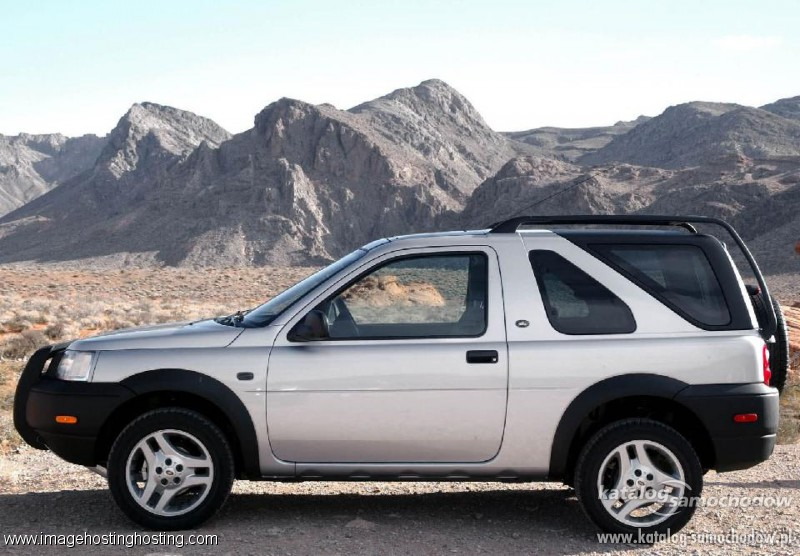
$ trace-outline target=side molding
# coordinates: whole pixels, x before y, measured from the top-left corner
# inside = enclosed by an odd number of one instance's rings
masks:
[[[563,414],[555,433],[551,450],[548,480],[562,480],[566,472],[573,440],[583,420],[595,409],[608,402],[627,397],[646,396],[671,399],[689,385],[681,381],[660,375],[648,374],[627,374],[606,379],[592,385],[582,392],[572,401]]]
[[[159,392],[174,392],[191,394],[202,398],[219,409],[229,421],[237,436],[245,474],[249,477],[260,477],[260,464],[258,452],[258,442],[254,425],[248,411],[237,395],[220,381],[203,374],[183,369],[158,369],[137,374],[124,379],[120,384],[132,390],[136,396]]]

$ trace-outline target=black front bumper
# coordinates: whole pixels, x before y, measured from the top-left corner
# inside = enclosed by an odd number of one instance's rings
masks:
[[[709,385],[690,386],[679,392],[675,399],[693,411],[705,426],[713,444],[714,456],[713,469],[721,472],[749,468],[768,459],[772,453],[775,445],[779,418],[779,395],[777,390],[760,383],[755,384]],[[734,422],[734,415],[754,413],[759,417],[755,422],[740,423]]]
[[[126,401],[134,397],[134,393],[122,385],[110,383],[90,383],[57,380],[52,376],[54,369],[65,345],[43,347],[32,356],[20,378],[15,396],[14,409],[14,424],[21,437],[30,445],[38,449],[49,449],[68,462],[90,466],[97,465],[97,441],[102,429],[114,411]],[[56,423],[56,416],[72,416],[78,418],[75,424]]]

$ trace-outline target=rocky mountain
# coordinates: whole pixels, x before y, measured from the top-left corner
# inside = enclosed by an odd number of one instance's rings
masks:
[[[766,110],[731,104],[692,102],[671,107],[661,114],[616,137],[603,147],[594,152],[582,156],[578,161],[583,165],[600,165],[612,162],[623,162],[637,165],[676,169],[703,165],[718,164],[726,165],[738,157],[745,157],[753,160],[800,156],[800,121],[787,118]]]
[[[491,130],[465,98],[441,81],[431,80],[409,89],[402,89],[347,111],[285,98],[271,104],[257,115],[252,130],[230,137],[209,121],[187,113],[150,104],[134,106],[111,133],[108,145],[89,174],[69,182],[0,220],[0,262],[104,257],[115,265],[122,261],[175,264],[249,264],[322,262],[376,237],[432,228],[439,213],[460,210],[474,188],[510,158],[530,150],[525,144],[514,142]]]
[[[450,215],[445,227],[476,228],[520,214],[542,215],[561,214],[697,214],[722,218],[731,222],[756,254],[762,269],[772,274],[800,272],[800,258],[794,254],[795,243],[800,240],[800,158],[793,161],[782,159],[754,163],[744,160],[721,172],[718,166],[670,169],[615,163],[589,168],[551,159],[527,156],[511,160],[494,176],[479,186],[461,213]]]
[[[674,176],[672,171],[623,165],[612,165],[590,172],[575,164],[537,156],[513,158],[494,176],[478,187],[461,213],[452,216],[451,226],[471,229],[484,227],[490,223],[522,214],[548,215],[565,213],[565,207],[569,207],[568,213],[579,214],[609,214],[637,212],[653,201],[650,191],[653,185],[664,182]]]
[[[93,264],[224,266],[275,264],[321,264],[379,236],[449,228],[477,228],[519,214],[590,213],[707,214],[732,220],[769,273],[797,276],[800,265],[793,247],[800,234],[800,120],[795,117],[799,97],[756,108],[730,104],[696,102],[670,107],[660,115],[606,127],[577,129],[542,128],[506,135],[493,131],[462,95],[441,81],[430,80],[345,110],[284,98],[270,104],[255,116],[253,128],[233,136],[209,120],[184,111],[149,103],[135,104],[102,143],[90,164],[52,189],[0,219],[0,262],[84,260]]]
[[[138,170],[147,171],[167,165],[175,160],[186,156],[204,142],[213,147],[219,146],[222,142],[230,139],[231,135],[212,120],[198,116],[190,112],[146,102],[133,105],[108,136],[108,142],[98,161],[97,168],[106,170],[118,179],[127,174]]]
[[[91,168],[106,143],[106,139],[91,135],[73,138],[69,138],[59,134],[49,134],[41,135],[22,134],[15,136],[0,136],[0,216],[12,211],[69,179]]]
[[[436,173],[434,177],[438,184],[450,184],[464,196],[458,200],[464,201],[480,182],[489,177],[508,160],[514,156],[534,152],[530,148],[493,131],[464,96],[440,80],[427,80],[416,87],[397,90],[385,96],[352,108],[347,112],[357,115],[361,124],[392,146],[393,156],[416,165],[433,165]]]
[[[584,155],[595,151],[605,146],[617,136],[625,134],[638,125],[649,120],[648,116],[641,116],[634,121],[621,121],[611,126],[580,128],[541,127],[525,131],[504,133],[507,137],[526,143],[534,147],[538,155],[574,162]]]
[[[800,120],[800,96],[782,99],[772,103],[762,106],[761,109],[789,119]]]
[[[211,149],[230,138],[230,134],[212,121],[184,111],[151,103],[134,104],[109,134],[94,166],[2,218],[0,228],[0,258],[20,260],[41,258],[51,260],[77,259],[105,254],[139,251],[134,246],[136,238],[127,235],[119,224],[147,210],[144,203],[158,193],[157,188],[167,175],[199,147]]]

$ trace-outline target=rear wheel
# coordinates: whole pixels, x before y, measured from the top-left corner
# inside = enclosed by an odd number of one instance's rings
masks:
[[[228,442],[218,427],[199,413],[179,408],[166,408],[147,412],[132,422],[122,431],[112,447],[108,463],[108,481],[113,497],[121,509],[134,521],[148,528],[164,530],[186,529],[195,527],[209,518],[222,506],[231,489],[234,473],[233,459]]]
[[[701,496],[703,471],[697,456],[690,443],[674,429],[656,421],[636,418],[616,422],[602,429],[591,438],[582,451],[576,467],[575,488],[583,509],[592,521],[603,531],[617,533],[642,534],[677,532],[688,522],[695,510],[694,498]]]

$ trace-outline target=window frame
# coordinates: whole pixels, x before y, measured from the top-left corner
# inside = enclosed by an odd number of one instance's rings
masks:
[[[426,252],[407,253],[387,258],[356,273],[353,278],[347,278],[343,285],[335,287],[331,293],[325,292],[297,313],[291,322],[287,324],[287,333],[297,325],[311,311],[315,310],[318,306],[335,298],[365,277],[378,271],[383,268],[399,261],[414,259],[438,257],[452,257],[461,256],[466,257],[477,255],[484,257],[486,264],[486,273],[487,283],[484,316],[484,325],[480,333],[469,335],[452,335],[434,334],[407,336],[376,336],[330,337],[318,340],[302,341],[287,339],[291,344],[311,344],[323,342],[349,342],[365,340],[378,341],[386,341],[432,339],[448,340],[453,339],[473,339],[485,336],[488,330],[490,317],[489,313],[491,272],[490,257],[488,251],[473,248],[462,250],[449,250]]]
[[[534,275],[535,282],[543,307],[545,315],[552,329],[558,333],[569,336],[627,336],[635,333],[638,328],[638,323],[634,314],[630,307],[618,294],[580,266],[561,253],[553,249],[540,249],[528,249],[528,259],[531,270]],[[619,301],[629,316],[633,327],[624,331],[570,332],[564,331],[558,327],[548,309],[550,305],[544,282],[544,278],[537,268],[536,253],[545,253],[555,255],[587,276]]]

